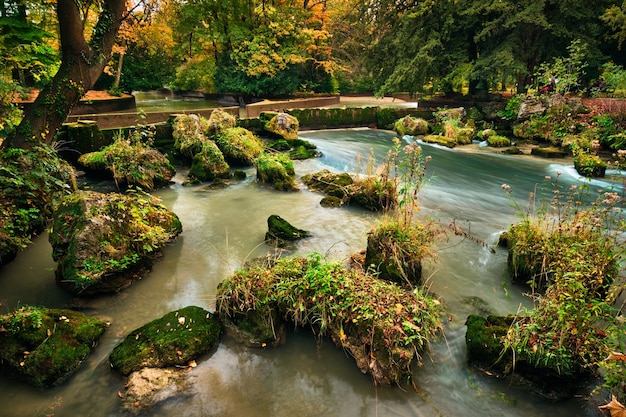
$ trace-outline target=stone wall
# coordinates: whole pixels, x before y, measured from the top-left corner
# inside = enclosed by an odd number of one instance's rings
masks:
[[[284,112],[289,109],[317,108],[321,107],[337,105],[340,103],[340,98],[337,94],[336,96],[324,97],[319,97],[299,99],[279,101],[263,101],[246,105],[247,118],[256,118],[263,112],[273,111]]]

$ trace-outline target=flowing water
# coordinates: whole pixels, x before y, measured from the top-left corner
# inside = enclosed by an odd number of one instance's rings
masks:
[[[286,343],[276,348],[257,349],[246,347],[225,336],[215,351],[200,358],[190,375],[187,393],[152,409],[148,416],[218,416],[222,417],[295,416],[356,416],[483,417],[596,416],[595,407],[580,399],[555,403],[541,400],[503,382],[479,374],[466,367],[464,322],[468,314],[491,312],[502,314],[515,313],[520,306],[531,306],[527,298],[506,277],[506,251],[496,248],[494,252],[470,240],[452,236],[438,244],[438,258],[424,266],[431,290],[443,298],[446,309],[445,339],[435,343],[416,374],[417,391],[409,387],[375,387],[368,376],[357,370],[353,359],[326,340],[319,345],[308,331],[289,332]],[[221,190],[210,190],[202,186],[182,187],[185,172],[178,172],[173,185],[157,192],[165,205],[179,215],[185,231],[156,262],[152,272],[121,293],[82,301],[83,312],[108,320],[112,324],[78,372],[60,386],[44,391],[0,377],[1,416],[19,417],[43,415],[108,417],[125,415],[117,393],[124,390],[124,379],[109,369],[108,355],[128,332],[172,310],[191,304],[214,310],[216,286],[246,259],[267,254],[271,250],[263,242],[269,215],[277,213],[295,226],[313,232],[313,237],[301,241],[293,252],[319,251],[332,260],[342,260],[365,247],[367,232],[379,216],[353,208],[323,209],[319,204],[321,196],[303,189],[293,193],[278,192],[258,185],[252,168],[246,180]],[[544,190],[545,176],[558,177],[563,186],[583,184],[568,165],[493,154],[467,153],[424,145],[424,154],[433,156],[428,169],[429,182],[421,194],[421,216],[447,223],[453,222],[493,246],[499,233],[516,220],[511,198],[502,191],[502,183],[511,185],[516,200],[524,206],[529,193]],[[3,313],[26,303],[60,308],[72,300],[56,286],[50,245],[43,234],[12,263],[0,268],[0,299]],[[298,176],[325,168],[337,171],[363,172],[356,161],[374,153],[380,162],[390,147],[393,133],[358,128],[354,130],[303,132],[301,137],[315,143],[324,155],[314,160],[295,162]]]

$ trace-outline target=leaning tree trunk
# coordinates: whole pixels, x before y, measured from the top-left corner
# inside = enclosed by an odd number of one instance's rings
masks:
[[[57,0],[57,13],[59,25],[62,59],[60,68],[50,84],[41,91],[34,103],[25,110],[24,115],[15,135],[6,139],[1,146],[7,148],[11,147],[30,148],[40,143],[51,144],[56,133],[72,109],[78,102],[85,92],[92,88],[102,72],[110,57],[112,48],[125,10],[125,0],[106,0],[102,2],[102,8],[89,43],[85,38],[84,28],[76,0]]]

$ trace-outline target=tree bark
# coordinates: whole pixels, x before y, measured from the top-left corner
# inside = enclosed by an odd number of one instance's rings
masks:
[[[87,90],[91,89],[101,74],[111,55],[111,51],[125,10],[125,0],[106,0],[102,2],[102,8],[89,43],[85,39],[84,27],[77,4],[74,0],[57,0],[57,8],[62,58],[60,67],[50,84],[43,89],[34,102],[25,110],[23,118],[14,136],[7,138],[1,145],[5,148],[17,147],[29,149],[41,143],[51,144],[57,131],[65,120],[67,116]]]

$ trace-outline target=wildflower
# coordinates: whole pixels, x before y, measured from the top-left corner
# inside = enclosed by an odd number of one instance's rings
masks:
[[[502,186],[501,186],[503,190],[507,191],[510,190],[511,186],[510,188],[510,185],[506,184],[502,184]]]
[[[546,180],[551,180],[551,176],[548,175],[544,177]]]

